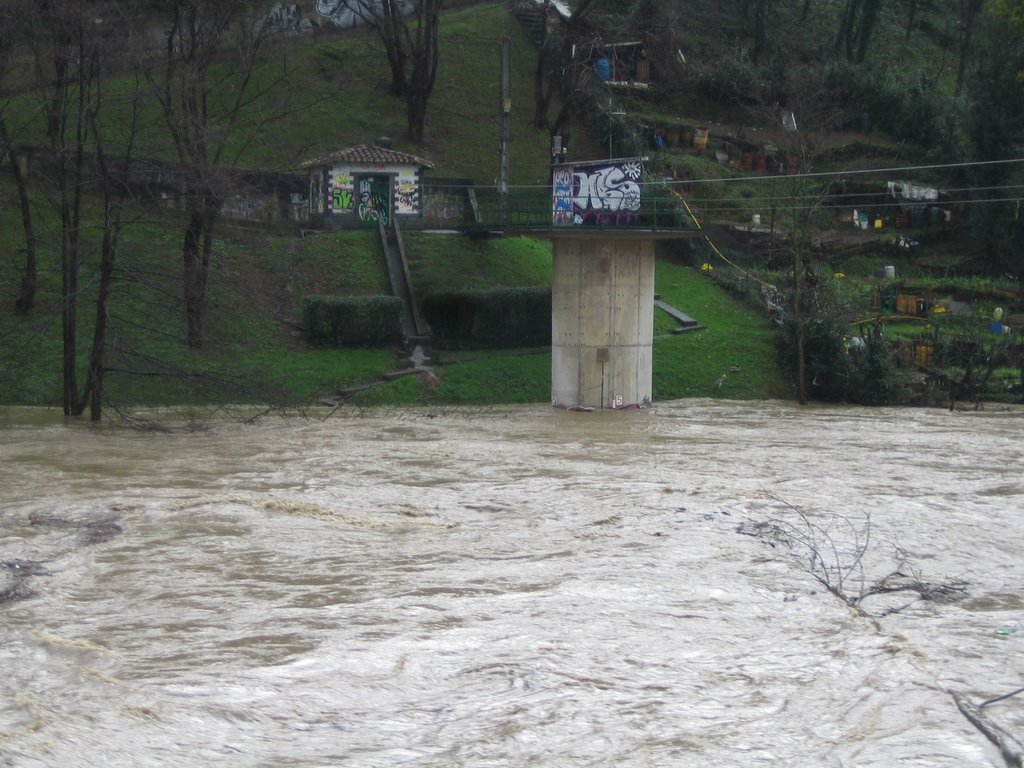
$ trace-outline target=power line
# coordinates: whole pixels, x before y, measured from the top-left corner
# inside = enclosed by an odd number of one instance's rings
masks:
[[[816,178],[837,178],[846,176],[880,174],[896,174],[914,171],[939,170],[1000,165],[1011,165],[1024,164],[1024,158],[1010,158],[999,160],[975,161],[964,161],[955,163],[897,166],[873,169],[848,169],[842,170],[779,174],[764,174],[696,179],[642,181],[634,182],[641,186],[660,186],[667,183],[684,184],[698,184],[779,181]],[[550,189],[550,183],[542,184],[527,184],[511,185],[510,190]],[[498,189],[495,185],[475,185],[477,189]],[[437,188],[461,188],[461,185],[450,185],[436,184]],[[580,161],[590,166],[608,161]],[[429,176],[425,181],[429,184]],[[570,162],[566,165],[574,165]]]
[[[936,164],[894,167],[874,169],[860,169],[833,171],[810,172],[769,176],[765,175],[729,177],[722,177],[711,179],[686,179],[685,183],[693,184],[704,183],[723,183],[741,181],[754,181],[788,179],[833,177],[872,174],[892,174],[910,171],[936,170],[997,165],[1008,165],[1024,163],[1024,158],[1014,158],[1010,159],[985,161],[969,161],[945,164]]]

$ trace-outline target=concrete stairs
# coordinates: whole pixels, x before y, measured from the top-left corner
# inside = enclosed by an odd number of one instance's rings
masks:
[[[381,222],[377,223],[390,283],[392,294],[402,299],[405,307],[405,334],[407,339],[429,339],[429,329],[421,316],[413,290],[403,241],[397,221],[393,217],[389,228]]]

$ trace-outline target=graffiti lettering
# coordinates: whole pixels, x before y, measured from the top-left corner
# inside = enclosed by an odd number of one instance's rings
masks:
[[[554,216],[554,225],[571,225],[573,221],[572,182],[572,174],[568,169],[560,168],[554,172],[553,180]]]
[[[353,211],[353,180],[351,175],[343,173],[336,175],[332,173],[329,178],[327,206],[330,211],[343,213]]]
[[[381,221],[386,227],[390,222],[387,208],[388,202],[385,196],[373,192],[370,179],[362,179],[359,183],[359,201],[358,214],[361,221]]]
[[[399,212],[404,213],[417,213],[419,209],[419,190],[417,184],[410,182],[400,182],[396,190],[396,199]]]
[[[556,170],[553,177],[553,221],[554,225],[609,226],[633,225],[638,222],[641,199],[641,188],[639,182],[643,174],[642,164],[638,161],[628,161],[609,165],[573,169],[561,168]]]
[[[574,172],[574,193],[572,202],[575,207],[584,210],[589,207],[598,210],[638,210],[640,206],[640,187],[636,182],[628,178],[620,167],[613,166],[592,172]]]
[[[332,189],[332,208],[335,210],[351,210],[353,206],[353,201],[351,189],[338,188]]]

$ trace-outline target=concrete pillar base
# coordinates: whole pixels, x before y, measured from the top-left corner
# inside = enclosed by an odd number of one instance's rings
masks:
[[[654,241],[640,238],[618,238],[597,232],[588,237],[554,238],[552,289],[552,403],[557,407],[618,408],[650,404],[652,397],[654,288]]]

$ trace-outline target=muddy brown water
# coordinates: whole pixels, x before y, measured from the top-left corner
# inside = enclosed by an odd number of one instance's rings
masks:
[[[0,410],[0,588],[19,587],[0,608],[0,766],[672,766],[1003,766],[999,752],[957,711],[950,689],[982,701],[1024,686],[1024,413],[829,407],[699,401],[662,403],[642,412],[573,414],[537,407],[363,413],[215,422],[202,433],[169,435],[65,425],[47,411]],[[905,592],[865,599],[871,618],[851,610],[811,576],[806,547],[741,534],[762,522],[815,542],[826,563],[862,563],[844,573],[847,594],[896,569],[924,581],[964,583],[962,600],[919,600]],[[1005,728],[1024,736],[1024,696],[985,708]]]

